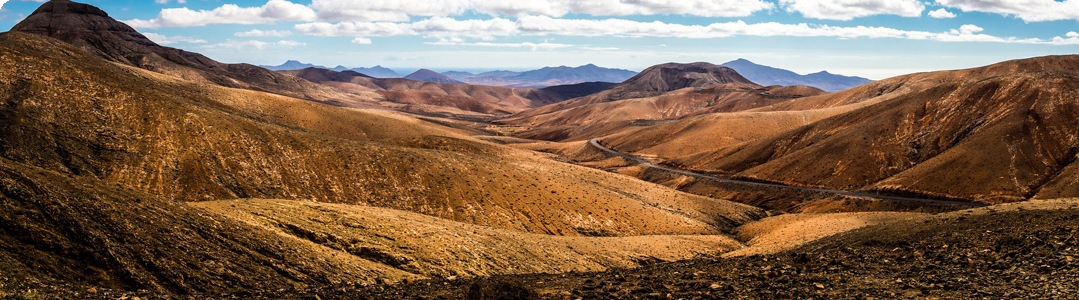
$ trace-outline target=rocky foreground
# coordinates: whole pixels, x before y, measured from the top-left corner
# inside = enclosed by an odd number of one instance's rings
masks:
[[[974,298],[1007,299],[1041,298],[1064,299],[1079,294],[1079,204],[1079,200],[1053,200],[993,207],[919,218],[870,227],[825,239],[794,250],[775,255],[720,259],[710,259],[658,264],[638,269],[607,272],[494,277],[487,279],[415,283],[389,286],[351,286],[305,291],[270,291],[241,296],[303,299],[318,296],[323,299],[352,298],[461,299],[516,299],[539,298],[562,299],[634,299],[787,298]]]

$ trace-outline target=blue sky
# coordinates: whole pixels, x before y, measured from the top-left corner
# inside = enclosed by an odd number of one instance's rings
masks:
[[[521,70],[546,66],[594,64],[638,71],[658,63],[703,61],[721,63],[738,58],[804,73],[822,71],[880,79],[913,72],[974,67],[1011,59],[1078,52],[1079,45],[1079,0],[862,0],[328,0],[85,0],[131,25],[161,44],[202,53],[220,61],[275,65],[291,59],[323,65],[355,67],[381,65],[406,72],[420,68],[473,71],[498,69]],[[0,30],[7,30],[42,3],[30,0],[8,0],[0,12]]]

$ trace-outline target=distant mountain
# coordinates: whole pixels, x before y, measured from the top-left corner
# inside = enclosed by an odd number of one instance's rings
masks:
[[[451,78],[447,76],[431,70],[426,69],[422,69],[404,77],[406,79],[417,81],[423,81],[440,83],[455,84],[468,84]]]
[[[619,83],[637,74],[633,71],[618,69],[604,68],[591,64],[578,67],[569,67],[565,66],[553,67],[546,67],[541,69],[524,72],[502,71],[493,71],[476,74],[466,72],[450,71],[442,74],[452,78],[470,84],[515,87],[540,88],[562,85],[571,85],[589,82],[602,82]]]
[[[722,65],[733,69],[748,79],[756,83],[767,86],[774,85],[790,86],[791,85],[803,85],[816,87],[829,92],[842,91],[857,86],[873,82],[873,80],[860,77],[837,75],[823,71],[816,73],[804,75],[800,75],[791,71],[757,64],[745,59],[739,59],[722,64]]]
[[[280,65],[274,66],[261,65],[259,66],[267,69],[276,71],[283,70],[294,70],[310,68],[314,67],[315,68],[327,68],[323,66],[318,66],[311,64],[307,63],[303,63],[299,61],[293,60],[289,60],[284,63]]]
[[[333,68],[301,62],[294,60],[290,60],[281,65],[275,66],[269,66],[265,65],[259,66],[267,69],[276,71],[293,70],[300,70],[310,68],[316,68],[337,71],[337,72],[348,71],[354,71],[371,77],[380,78],[401,78],[400,74],[391,69],[385,68],[379,65],[377,65],[371,68],[349,68],[342,65]]]
[[[380,66],[381,65],[377,65],[371,68],[354,68],[350,70],[352,70],[372,77],[381,78],[401,78],[402,76],[394,70]]]
[[[498,70],[494,71],[491,71],[478,74],[476,74],[476,77],[510,77],[519,75],[522,72],[517,72],[505,70]]]
[[[523,81],[534,82],[546,82],[550,81],[569,82],[579,81],[582,82],[607,82],[620,83],[638,74],[628,70],[603,68],[592,64],[576,67],[576,68],[564,66],[556,67],[547,67],[537,70],[525,72],[509,78]]]
[[[446,72],[440,73],[442,74],[453,79],[457,79],[458,80],[462,79],[476,76],[477,75],[469,72],[457,71],[448,71]]]

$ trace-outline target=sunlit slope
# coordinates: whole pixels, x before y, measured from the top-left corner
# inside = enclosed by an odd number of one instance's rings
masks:
[[[791,131],[706,153],[676,159],[674,163],[694,169],[725,172],[748,177],[805,185],[895,191],[994,203],[1022,200],[1041,194],[1053,197],[1075,196],[1067,183],[1074,182],[1074,163],[1079,145],[1079,121],[1074,117],[1079,110],[1077,61],[1076,57],[1045,57],[1021,61],[1008,62],[979,69],[941,72],[933,79],[933,73],[913,75],[939,84],[891,94],[889,99]],[[907,79],[900,78],[871,84],[855,89]]]
[[[0,126],[2,156],[21,162],[73,175],[88,176],[176,200],[195,201],[249,198],[311,199],[325,202],[367,204],[422,213],[469,223],[541,233],[606,235],[715,233],[758,216],[758,209],[691,195],[594,170],[559,163],[463,137],[460,132],[393,114],[358,111],[283,97],[173,80],[151,73],[104,62],[57,41],[26,34],[7,33],[0,36],[0,79],[7,104],[0,111],[7,121]]]

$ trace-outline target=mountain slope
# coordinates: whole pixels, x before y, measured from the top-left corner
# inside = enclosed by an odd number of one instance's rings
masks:
[[[281,72],[317,83],[331,86],[344,90],[376,93],[381,97],[396,103],[415,105],[450,107],[469,112],[476,112],[486,114],[502,115],[521,111],[531,108],[563,101],[581,93],[594,93],[604,85],[587,85],[579,87],[569,87],[544,90],[440,83],[391,78],[373,78],[351,71],[338,72],[315,68]],[[414,111],[423,109],[414,107],[405,108]]]
[[[471,140],[458,131],[384,111],[361,111],[266,94],[182,81],[162,75],[103,62],[55,40],[17,33],[0,34],[0,90],[9,104],[1,107],[0,154],[14,161],[73,175],[93,177],[172,200],[197,201],[248,198],[314,199],[325,202],[372,205],[411,211],[463,222],[538,233],[614,235],[680,233],[716,233],[751,218],[757,209],[690,195],[593,170],[535,158],[530,154]]]
[[[733,112],[749,110],[807,96],[821,94],[823,91],[808,87],[764,87],[741,84],[724,84],[710,88],[698,89],[685,89],[667,93],[661,96],[605,102],[575,106],[528,118],[518,117],[502,121],[507,123],[522,126],[528,126],[529,130],[516,134],[520,137],[547,140],[584,140],[607,135],[634,127],[629,125],[640,124],[667,123],[687,117],[720,112]]]
[[[633,77],[606,90],[596,94],[538,108],[523,112],[503,121],[505,123],[519,125],[534,124],[530,119],[542,115],[566,109],[593,104],[627,99],[653,97],[669,92],[685,88],[706,88],[728,83],[735,83],[755,85],[731,69],[706,63],[681,64],[669,63],[651,67]]]
[[[753,82],[763,85],[780,85],[784,86],[797,85],[802,85],[816,87],[828,92],[835,92],[845,90],[853,87],[872,82],[874,81],[864,78],[831,74],[825,71],[805,75],[801,75],[787,70],[756,64],[750,61],[743,59],[738,59],[722,64],[722,65],[733,69]]]
[[[783,133],[738,145],[676,159],[674,163],[694,169],[729,173],[751,178],[805,185],[917,194],[964,199],[986,203],[1012,202],[1039,196],[1076,196],[1067,183],[1075,182],[1073,166],[1079,147],[1079,121],[1072,117],[1079,108],[1075,91],[1079,84],[1079,56],[1055,56],[1013,61],[975,69],[916,74],[890,79],[840,93],[799,99],[771,107],[839,107],[853,104],[865,107]]]
[[[450,84],[467,84],[453,79],[444,75],[438,73],[427,69],[421,69],[402,78],[410,80],[421,81]]]
[[[44,170],[0,158],[0,204],[5,208],[0,217],[0,280],[0,294],[25,293],[29,290],[16,291],[13,285],[33,283],[60,286],[76,283],[76,290],[82,292],[92,287],[134,291],[140,289],[179,294],[198,293],[217,293],[241,290],[278,289],[346,281],[374,282],[377,277],[388,281],[421,278],[382,264],[353,257],[335,257],[322,255],[317,248],[302,243],[281,238],[275,233],[223,218],[213,218],[201,209],[92,179]]]
[[[11,29],[12,32],[22,32],[51,37],[64,41],[104,59],[194,81],[212,83],[224,86],[262,91],[305,99],[336,103],[358,101],[357,96],[247,64],[223,64],[196,53],[158,45],[125,24],[109,17],[107,13],[90,5],[63,0],[45,2],[32,14]]]

